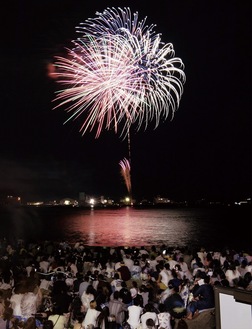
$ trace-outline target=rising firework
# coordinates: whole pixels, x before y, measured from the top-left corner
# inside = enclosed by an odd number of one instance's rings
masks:
[[[54,108],[62,107],[70,114],[66,122],[73,119],[81,119],[80,131],[83,135],[88,131],[96,130],[96,139],[104,129],[109,130],[113,128],[116,133],[120,132],[121,136],[126,137],[129,133],[129,129],[133,124],[138,131],[142,126],[145,130],[151,122],[156,129],[161,120],[172,119],[179,105],[183,90],[183,86],[185,82],[184,65],[181,59],[175,56],[175,52],[172,43],[164,44],[161,40],[161,35],[154,32],[154,25],[146,26],[146,19],[139,21],[137,12],[132,15],[129,8],[108,8],[102,13],[97,13],[97,17],[88,19],[77,28],[80,37],[73,41],[73,48],[67,50],[68,54],[66,58],[58,56],[55,62],[57,81],[64,87],[56,93],[55,101],[59,103]]]
[[[123,178],[129,194],[131,198],[131,182],[130,165],[130,161],[125,158],[119,162],[119,164],[121,168],[121,174]]]

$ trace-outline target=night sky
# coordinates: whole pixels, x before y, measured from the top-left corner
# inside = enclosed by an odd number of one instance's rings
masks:
[[[79,132],[79,125],[74,120],[64,125],[67,115],[62,109],[53,110],[56,84],[48,75],[48,64],[52,63],[55,55],[62,54],[72,39],[77,37],[75,26],[109,7],[130,7],[132,12],[138,11],[140,20],[147,16],[147,24],[156,24],[155,33],[162,33],[162,41],[172,43],[177,57],[181,58],[185,65],[186,82],[180,105],[172,121],[161,122],[157,128],[131,132],[131,149],[133,197],[138,199],[151,198],[158,195],[176,200],[241,200],[251,197],[251,40],[251,6],[249,1],[170,0],[140,1],[59,0],[39,1],[16,1],[7,2],[1,12],[1,97],[0,162],[0,191],[20,195],[24,201],[59,199],[65,197],[78,198],[79,191],[91,195],[120,198],[128,193],[121,175],[119,161],[128,156],[128,142],[112,131],[103,131],[99,138],[95,140],[95,131],[82,136]]]

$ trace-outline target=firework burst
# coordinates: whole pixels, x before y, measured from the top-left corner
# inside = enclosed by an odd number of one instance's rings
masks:
[[[124,138],[133,124],[138,131],[142,126],[145,130],[151,122],[156,129],[161,120],[172,119],[179,105],[185,81],[184,66],[182,60],[176,56],[172,43],[165,44],[161,42],[161,35],[154,32],[154,25],[146,26],[146,19],[139,21],[137,12],[132,15],[129,8],[108,8],[102,13],[96,13],[97,17],[88,19],[76,29],[80,36],[77,40],[73,41],[73,48],[68,50],[68,57],[56,57],[55,63],[57,80],[63,88],[56,93],[55,101],[59,103],[54,108],[62,107],[70,114],[66,122],[73,119],[81,119],[80,131],[83,135],[88,131],[96,130],[96,139],[104,129],[109,130],[113,128],[115,132],[119,132]]]
[[[119,164],[121,168],[121,174],[123,178],[129,194],[131,197],[131,183],[130,166],[130,161],[125,158],[119,162]]]

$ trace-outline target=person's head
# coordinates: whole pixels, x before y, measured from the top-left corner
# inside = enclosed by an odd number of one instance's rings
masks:
[[[85,315],[84,313],[80,312],[78,312],[75,316],[75,320],[79,321],[78,322],[78,323],[82,323],[84,319]]]
[[[171,271],[173,278],[177,278],[178,276],[178,274],[175,268],[174,267]]]
[[[162,261],[160,261],[158,265],[159,269],[162,270],[164,269],[164,262]]]
[[[90,308],[92,309],[96,309],[97,305],[96,301],[94,300],[93,299],[90,303]]]
[[[132,281],[132,287],[134,288],[138,288],[138,283],[136,281]]]
[[[139,290],[141,293],[146,292],[148,291],[146,286],[143,284],[139,287]]]
[[[134,301],[134,305],[137,306],[141,306],[141,302],[139,298],[135,298]]]
[[[181,266],[178,264],[175,265],[175,270],[177,271],[181,271]]]
[[[12,324],[12,328],[14,329],[18,329],[22,328],[23,325],[22,320],[21,322],[18,318],[14,317],[11,319]]]
[[[168,284],[168,288],[172,290],[174,292],[179,292],[181,284],[182,284],[182,280],[175,278],[170,280],[169,280]]]
[[[53,329],[54,325],[52,320],[45,320],[43,323],[43,329]]]
[[[62,308],[58,305],[54,305],[53,308],[52,313],[55,314],[59,315],[63,315],[63,313]]]
[[[252,276],[251,272],[246,272],[244,275],[244,280],[249,284],[252,280]]]
[[[148,303],[147,303],[144,308],[145,312],[152,312],[152,304]]]
[[[2,316],[4,320],[10,320],[12,318],[13,314],[13,310],[12,308],[8,306],[7,308],[6,306],[3,312],[3,315]]]
[[[119,275],[120,274],[116,272],[114,275],[114,279],[116,280],[120,278]]]
[[[127,288],[127,285],[125,281],[123,281],[122,280],[121,285],[123,288]]]
[[[86,290],[86,294],[92,294],[93,292],[93,286],[92,285],[88,285],[87,289]]]
[[[210,276],[208,275],[207,274],[204,278],[204,283],[209,284],[210,282]]]
[[[228,280],[227,279],[223,279],[222,281],[221,279],[221,285],[225,287],[229,287],[230,285]]]
[[[180,319],[178,322],[177,329],[188,329],[188,325],[184,319]]]
[[[163,303],[159,303],[158,305],[158,309],[160,313],[161,313],[165,312],[166,308],[164,304]]]
[[[114,291],[114,292],[113,296],[115,300],[118,300],[119,298],[119,291]]]
[[[103,274],[99,273],[97,277],[99,281],[103,281],[104,279],[104,278]]]
[[[241,262],[241,267],[244,268],[246,267],[248,263],[246,259],[243,259]]]
[[[166,270],[170,270],[170,264],[169,263],[165,263],[165,265],[164,266]]]
[[[146,325],[148,329],[154,329],[155,327],[155,323],[153,319],[150,318],[146,320]]]
[[[25,321],[24,326],[23,328],[26,329],[36,329],[36,322],[35,317],[30,317]]]

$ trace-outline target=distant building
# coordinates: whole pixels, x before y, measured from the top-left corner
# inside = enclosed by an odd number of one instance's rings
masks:
[[[74,199],[68,198],[63,198],[65,199],[61,199],[59,203],[59,205],[64,206],[78,206],[78,201]]]
[[[157,196],[157,197],[154,198],[154,203],[157,204],[169,204],[173,203],[172,200],[169,199],[169,198]]]

